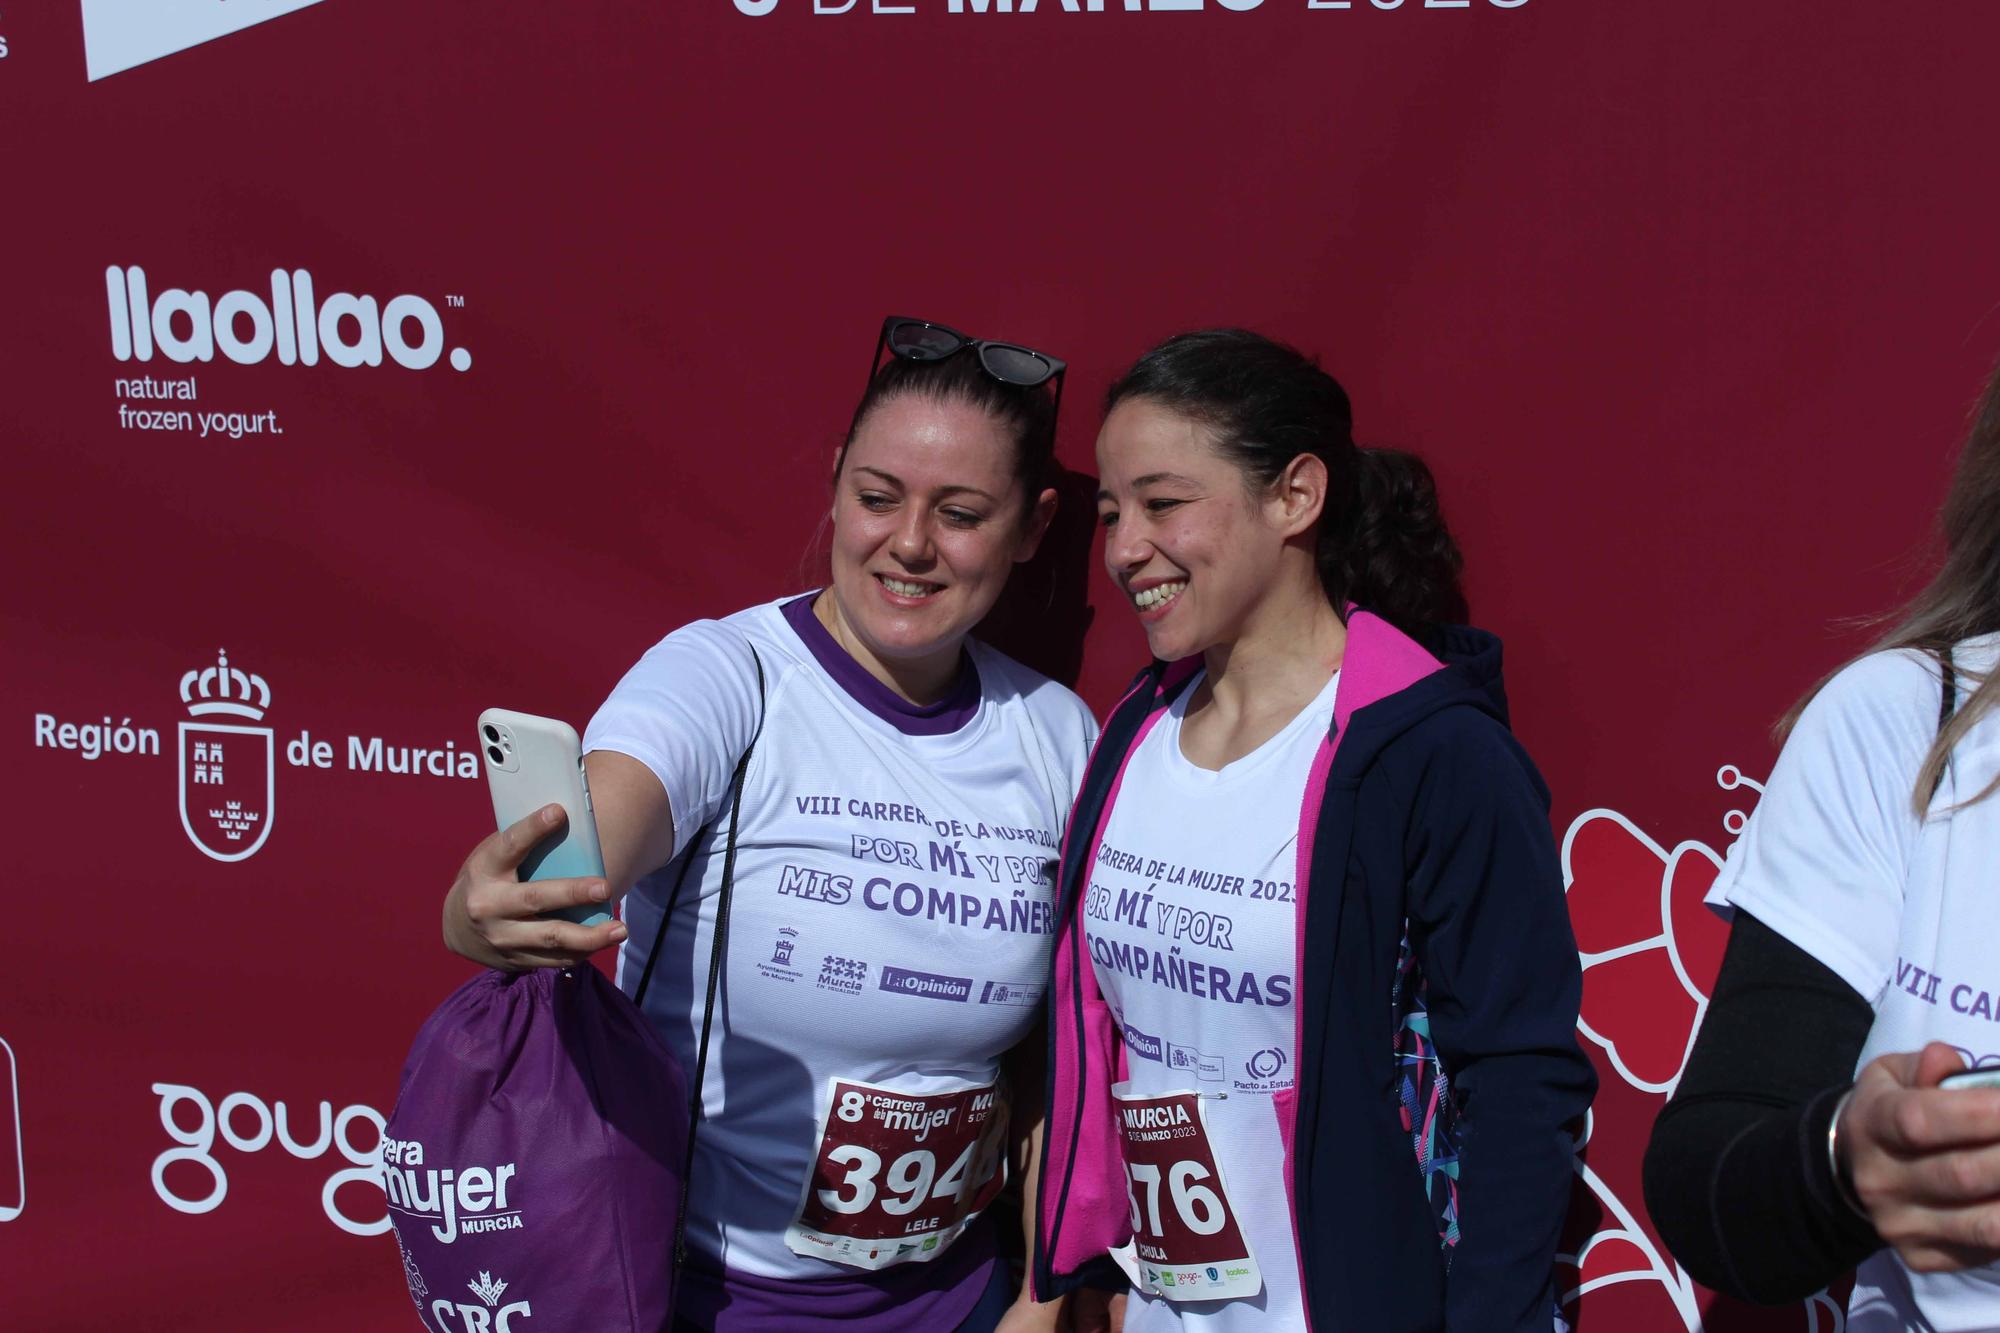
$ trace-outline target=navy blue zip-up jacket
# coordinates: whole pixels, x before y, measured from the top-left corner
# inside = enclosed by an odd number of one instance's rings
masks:
[[[1553,1259],[1572,1181],[1573,1136],[1597,1085],[1575,1033],[1582,982],[1543,781],[1508,728],[1497,638],[1457,626],[1441,632],[1441,661],[1371,612],[1352,611],[1333,722],[1300,799],[1295,1088],[1276,1095],[1308,1323],[1323,1333],[1391,1333],[1398,1330],[1550,1330],[1554,1312]],[[1123,1074],[1124,1047],[1084,950],[1079,904],[1127,761],[1198,663],[1152,665],[1111,713],[1070,820],[1059,870],[1047,1109],[1033,1278],[1040,1299],[1116,1275],[1102,1256],[1130,1239],[1126,1192],[1109,1089]],[[1427,1037],[1447,1084],[1449,1143],[1429,1142],[1406,1122],[1404,1074],[1427,1011]],[[1440,1167],[1456,1174],[1453,1215],[1442,1217],[1425,1177]]]

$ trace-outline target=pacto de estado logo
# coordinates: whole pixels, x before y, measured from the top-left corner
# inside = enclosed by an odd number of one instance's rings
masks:
[[[1246,1069],[1252,1078],[1266,1081],[1276,1078],[1283,1069],[1287,1060],[1285,1051],[1277,1047],[1269,1047],[1256,1052],[1246,1060]]]
[[[457,371],[470,370],[472,354],[463,347],[446,348],[446,333],[438,307],[422,296],[405,293],[380,303],[375,296],[338,291],[319,297],[309,271],[273,269],[265,292],[233,289],[212,300],[206,291],[172,287],[152,295],[145,269],[112,265],[104,271],[112,351],[119,361],[150,362],[157,354],[178,363],[212,362],[218,354],[240,365],[258,364],[275,354],[282,365],[316,366],[323,356],[333,365],[351,368],[382,365],[385,357],[407,370],[426,370],[443,358]]]

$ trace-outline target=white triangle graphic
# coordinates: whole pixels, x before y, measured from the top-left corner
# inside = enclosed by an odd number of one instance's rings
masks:
[[[81,0],[88,79],[93,81],[320,2],[316,0]]]

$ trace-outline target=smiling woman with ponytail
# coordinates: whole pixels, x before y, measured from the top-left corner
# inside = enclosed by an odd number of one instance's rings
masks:
[[[1348,394],[1307,356],[1255,333],[1229,329],[1179,335],[1151,351],[1111,388],[1098,448],[1106,568],[1137,611],[1154,658],[1109,718],[1069,825],[1058,881],[1050,1077],[1034,1279],[1043,1299],[1081,1285],[1131,1286],[1127,1330],[1549,1330],[1553,1258],[1572,1178],[1570,1129],[1586,1111],[1596,1080],[1574,1037],[1581,981],[1542,780],[1507,727],[1498,639],[1466,625],[1460,554],[1445,525],[1431,471],[1410,453],[1355,446]]]

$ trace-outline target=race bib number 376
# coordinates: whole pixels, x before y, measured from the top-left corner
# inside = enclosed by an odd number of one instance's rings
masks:
[[[1136,1286],[1172,1301],[1219,1300],[1253,1295],[1262,1288],[1261,1273],[1248,1248],[1227,1193],[1208,1133],[1199,1095],[1188,1091],[1150,1097],[1128,1096],[1114,1088],[1114,1101],[1127,1181],[1132,1241],[1111,1253]]]
[[[1005,1103],[993,1085],[943,1092],[907,1093],[835,1078],[821,1128],[815,1164],[798,1216],[787,1230],[787,1244],[795,1253],[867,1269],[934,1259],[1003,1188],[1007,1115]]]

